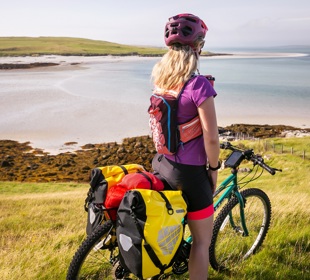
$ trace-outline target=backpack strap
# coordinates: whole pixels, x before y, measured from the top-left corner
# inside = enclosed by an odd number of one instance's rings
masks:
[[[177,97],[177,99],[178,101],[185,88],[191,79],[195,77],[194,73],[189,79],[189,80],[186,81],[182,87]]]

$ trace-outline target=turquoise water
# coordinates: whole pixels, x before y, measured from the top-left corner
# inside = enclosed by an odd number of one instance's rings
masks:
[[[45,148],[53,151],[66,142],[75,141],[82,144],[112,141],[120,141],[125,137],[149,134],[147,110],[152,89],[150,78],[152,67],[161,58],[83,58],[79,66],[70,66],[70,62],[79,62],[80,58],[60,57],[60,61],[66,61],[69,66],[42,68],[27,70],[16,70],[0,71],[0,113],[0,138],[22,141],[32,141],[35,147]],[[280,48],[282,49],[248,50],[218,50],[214,52],[229,53],[236,52],[233,57],[225,57],[201,58],[199,70],[203,74],[211,74],[216,77],[215,88],[218,94],[215,100],[219,127],[238,123],[261,124],[282,124],[310,128],[310,48]],[[274,52],[276,57],[267,56],[263,58],[256,55],[239,58],[237,52],[253,52],[266,53]],[[278,53],[302,53],[307,55],[290,57],[279,56]],[[18,61],[24,58],[13,58]]]
[[[299,126],[309,126],[310,112],[310,49],[254,50],[250,50],[259,52],[304,53],[308,56],[294,57],[239,58],[200,58],[200,74],[211,74],[216,77],[215,88],[218,93],[216,100],[218,119],[221,126],[237,122],[280,124],[295,124]],[[93,64],[84,79],[77,78],[64,84],[65,88],[75,94],[94,98],[133,103],[147,106],[152,87],[150,80],[151,69],[158,59],[139,59],[132,61],[122,61],[100,64]],[[229,53],[239,51],[243,52],[246,50],[222,50],[221,52]]]
[[[308,55],[303,57],[288,57],[266,58],[249,58],[214,60],[204,60],[201,64],[201,73],[211,72],[216,78],[216,89],[219,94],[217,100],[217,104],[218,112],[224,116],[240,116],[240,120],[245,115],[245,122],[247,117],[263,116],[272,123],[275,123],[278,118],[282,121],[299,118],[306,120],[310,118],[310,60]]]

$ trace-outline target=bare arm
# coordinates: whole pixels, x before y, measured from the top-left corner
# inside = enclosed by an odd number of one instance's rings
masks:
[[[198,108],[198,111],[201,122],[203,132],[204,144],[206,152],[208,159],[209,165],[213,167],[217,167],[218,163],[220,150],[219,147],[219,141],[217,121],[216,117],[216,113],[214,103],[214,97],[207,98]],[[215,190],[217,178],[217,171],[213,171],[209,170],[209,175],[213,183],[213,191]]]

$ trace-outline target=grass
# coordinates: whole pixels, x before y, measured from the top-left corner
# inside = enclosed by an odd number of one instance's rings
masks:
[[[85,55],[83,56],[92,55],[129,55],[152,56],[156,56],[166,54],[167,48],[147,47],[126,45],[103,41],[79,38],[61,37],[0,37],[0,56],[23,56],[46,55]],[[210,55],[210,52],[203,52],[204,55]]]
[[[86,216],[83,206],[89,184],[35,183],[1,182],[0,187],[0,279],[65,279],[66,271],[73,255],[85,236]],[[279,154],[268,151],[263,153],[268,157],[267,163],[283,169],[283,172],[272,176],[266,172],[256,181],[248,186],[261,188],[267,193],[271,200],[273,213],[271,227],[261,250],[255,255],[229,273],[219,273],[209,268],[210,279],[222,280],[231,279],[309,279],[310,271],[310,225],[309,221],[310,213],[309,203],[310,199],[309,176],[310,162],[296,155],[284,154]],[[299,139],[292,140],[296,149],[309,148],[309,138]],[[248,147],[252,147],[257,151],[263,148],[260,142],[241,141],[240,143]],[[220,180],[228,174],[229,170],[220,171]],[[274,139],[280,143],[286,141],[285,139]],[[188,279],[188,274],[182,277],[177,279]]]
[[[161,48],[152,48],[124,45],[110,42],[78,38],[60,37],[0,37],[0,56],[14,56],[37,55],[47,55],[51,54],[64,55],[109,55],[107,54],[116,55],[156,55],[165,53],[165,50]]]

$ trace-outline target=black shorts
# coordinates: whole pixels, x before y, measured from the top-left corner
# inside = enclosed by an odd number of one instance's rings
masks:
[[[182,190],[185,195],[188,202],[188,212],[202,211],[209,208],[207,216],[213,214],[213,196],[210,182],[205,165],[203,166],[187,165],[174,162],[166,158],[162,155],[157,154],[154,158],[152,162],[152,166],[155,175],[159,176],[161,179],[165,180],[172,189]],[[205,210],[203,215],[207,215]]]

